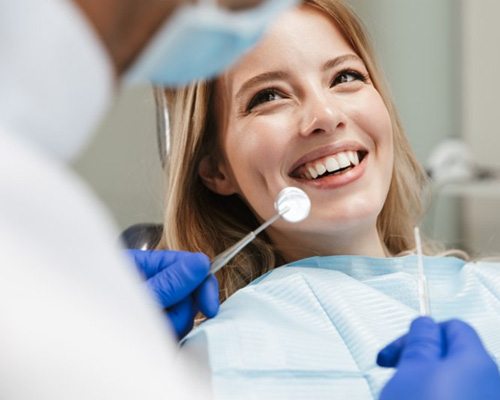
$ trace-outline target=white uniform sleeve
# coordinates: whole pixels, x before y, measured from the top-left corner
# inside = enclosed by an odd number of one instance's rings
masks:
[[[71,0],[0,0],[0,366],[0,398],[12,400],[147,399],[202,399],[208,397],[208,391],[190,365],[188,372],[177,355],[177,350],[164,317],[152,302],[144,286],[117,246],[118,235],[108,217],[88,190],[60,163],[50,158],[67,159],[84,145],[112,96],[113,81],[112,70],[102,46]]]
[[[0,397],[8,400],[49,399],[53,400],[104,399],[201,399],[210,397],[208,391],[194,370],[186,371],[163,315],[152,302],[142,283],[117,246],[117,233],[112,229],[107,216],[86,189],[70,174],[57,164],[45,159],[0,130]]]

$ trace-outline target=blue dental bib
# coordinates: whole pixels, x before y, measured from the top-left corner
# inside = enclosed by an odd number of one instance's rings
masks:
[[[304,259],[273,270],[237,292],[224,303],[217,317],[204,323],[188,335],[183,343],[183,349],[197,355],[210,371],[215,399],[339,399],[362,400],[375,399],[394,371],[380,368],[375,363],[377,352],[389,342],[407,331],[410,323],[418,314],[417,279],[417,256],[377,258],[353,256],[331,256]],[[437,320],[460,318],[473,325],[498,363],[500,350],[500,264],[487,262],[467,262],[453,257],[424,257],[424,265],[429,287],[432,316]]]

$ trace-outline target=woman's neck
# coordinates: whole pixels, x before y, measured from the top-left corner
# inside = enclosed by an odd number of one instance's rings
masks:
[[[381,239],[375,226],[369,229],[351,229],[344,231],[335,232],[335,234],[311,233],[298,232],[290,233],[285,237],[274,232],[269,232],[272,239],[287,262],[291,262],[296,260],[313,256],[346,255],[358,255],[376,257],[386,257],[391,255]]]

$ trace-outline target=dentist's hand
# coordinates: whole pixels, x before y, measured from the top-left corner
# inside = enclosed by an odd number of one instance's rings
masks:
[[[476,332],[467,324],[458,320],[453,320],[437,324],[431,319],[424,316],[413,321],[409,333],[393,342],[378,353],[377,362],[381,367],[396,367],[397,371],[384,388],[380,396],[380,400],[486,400],[495,400],[500,399],[500,375],[497,366],[483,346]]]
[[[208,318],[215,316],[219,308],[218,282],[214,275],[207,276],[210,268],[210,261],[207,256],[201,253],[196,253],[176,251],[150,250],[146,251],[138,250],[127,250],[140,272],[145,278],[148,286],[161,306],[165,308],[168,316],[179,338],[181,338],[191,330],[196,313],[200,311]]]

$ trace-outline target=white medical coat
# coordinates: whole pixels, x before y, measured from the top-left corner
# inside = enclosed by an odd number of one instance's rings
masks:
[[[30,399],[180,399],[208,397],[206,390],[191,370],[189,384],[165,319],[150,297],[136,273],[117,245],[118,234],[106,212],[83,183],[66,168],[64,161],[82,146],[112,96],[113,77],[110,64],[94,35],[72,4],[65,0],[0,0],[0,398],[12,400]]]

